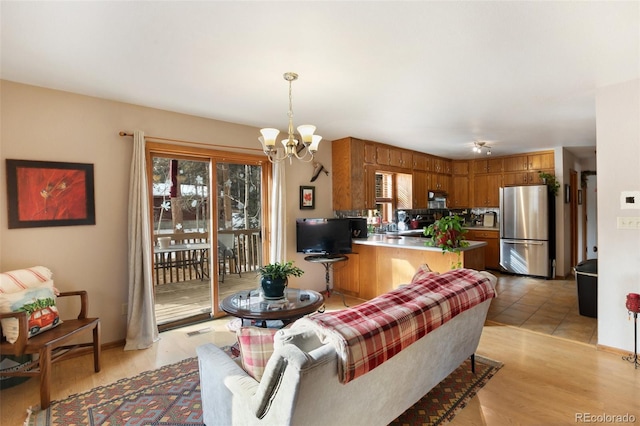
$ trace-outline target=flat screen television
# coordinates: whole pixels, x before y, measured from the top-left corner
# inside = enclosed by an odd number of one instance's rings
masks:
[[[349,219],[335,218],[300,218],[296,220],[296,230],[297,252],[313,254],[331,255],[351,253],[352,249],[351,244],[351,228]]]

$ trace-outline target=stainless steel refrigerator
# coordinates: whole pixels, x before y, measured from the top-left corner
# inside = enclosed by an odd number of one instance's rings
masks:
[[[552,277],[555,262],[552,258],[555,252],[553,235],[555,227],[550,227],[554,203],[550,197],[546,185],[535,185],[500,188],[500,265],[505,271],[517,274],[546,277]]]

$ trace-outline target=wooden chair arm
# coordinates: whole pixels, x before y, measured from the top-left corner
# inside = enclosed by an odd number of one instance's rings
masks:
[[[25,311],[20,312],[0,313],[0,319],[7,318],[17,318],[18,322],[18,326],[19,334],[18,339],[13,345],[14,350],[15,350],[14,354],[19,355],[23,353],[27,343],[28,335],[28,317]]]
[[[56,297],[80,296],[81,305],[80,312],[77,318],[80,319],[84,319],[87,317],[88,307],[88,297],[87,292],[83,290],[76,291],[62,292]]]

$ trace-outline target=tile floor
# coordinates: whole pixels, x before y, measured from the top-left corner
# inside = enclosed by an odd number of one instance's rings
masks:
[[[574,278],[563,280],[548,280],[526,277],[514,276],[493,272],[498,278],[497,290],[499,295],[492,303],[488,316],[488,320],[589,344],[597,345],[597,319],[580,315],[578,305],[577,286]]]

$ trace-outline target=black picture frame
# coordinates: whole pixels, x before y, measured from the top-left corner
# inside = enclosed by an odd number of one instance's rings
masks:
[[[582,205],[583,203],[583,196],[582,189],[578,189],[577,194],[577,201],[578,205]]]
[[[6,159],[8,224],[8,229],[82,225],[95,225],[94,164],[62,162]]]
[[[564,187],[565,203],[570,203],[571,199],[570,192],[570,186],[569,184],[565,184]]]
[[[315,209],[315,186],[300,186],[300,210],[311,209]]]

